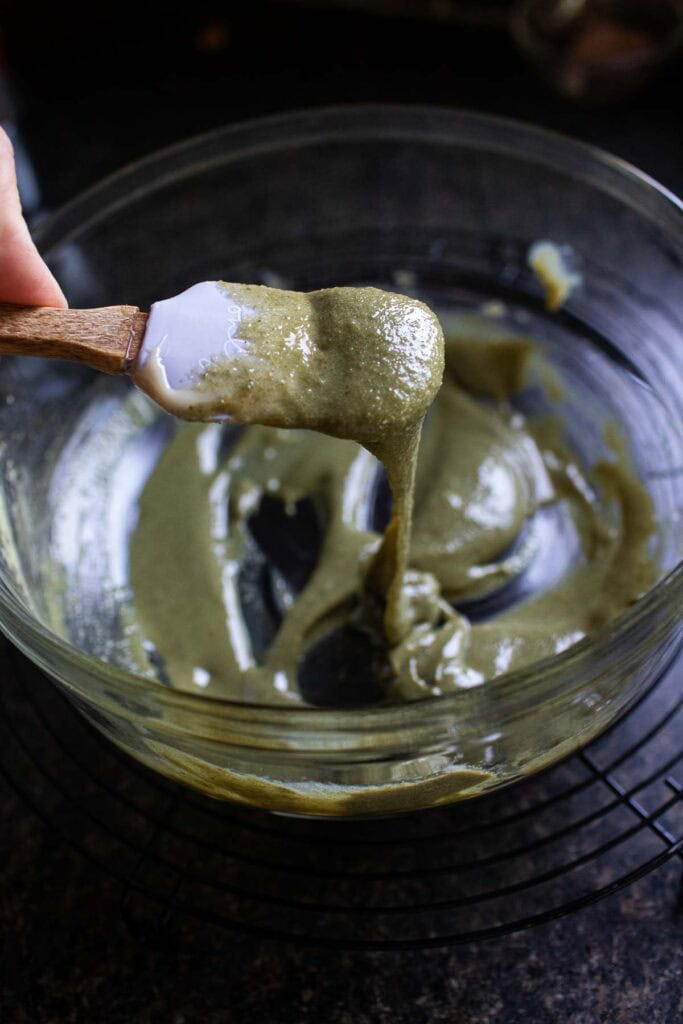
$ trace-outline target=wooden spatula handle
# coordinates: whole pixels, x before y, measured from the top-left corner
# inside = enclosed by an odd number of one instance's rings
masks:
[[[100,371],[113,374],[126,373],[134,362],[142,343],[147,317],[138,307],[124,305],[82,310],[23,306],[0,303],[0,354],[24,355],[63,359],[83,363]]]

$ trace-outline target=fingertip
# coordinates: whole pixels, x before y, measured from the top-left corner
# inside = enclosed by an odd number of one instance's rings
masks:
[[[51,306],[62,309],[68,305],[62,290],[36,248],[22,214],[16,179],[13,145],[8,133],[0,126],[0,300],[22,304]]]
[[[59,285],[37,250],[23,221],[19,221],[7,231],[0,231],[0,301],[11,302],[19,304],[53,306],[61,309],[68,305]]]
[[[35,304],[57,308],[67,308],[68,304],[67,300],[58,283],[48,270],[44,281],[36,288],[35,295],[39,296],[39,301],[34,303]]]
[[[0,151],[9,153],[13,156],[14,148],[9,135],[5,129],[0,124]]]

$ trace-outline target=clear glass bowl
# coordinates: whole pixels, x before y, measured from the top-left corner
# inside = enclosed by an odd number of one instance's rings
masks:
[[[125,591],[128,518],[146,461],[158,454],[165,418],[135,396],[125,381],[46,361],[4,359],[0,368],[0,617],[5,633],[56,682],[99,729],[146,765],[216,796],[289,813],[328,815],[390,813],[475,796],[530,774],[578,748],[633,704],[671,662],[681,639],[683,447],[683,314],[681,205],[654,182],[606,154],[524,125],[432,108],[359,107],[309,111],[228,128],[167,150],[117,174],[68,205],[40,227],[38,240],[74,304],[148,303],[206,278],[286,283],[303,288],[350,282],[411,286],[438,305],[472,307],[497,299],[535,336],[570,388],[558,408],[568,434],[589,463],[605,452],[603,425],[615,419],[656,508],[658,525],[651,552],[662,572],[658,585],[617,620],[566,652],[471,690],[415,703],[342,710],[250,706],[180,692],[126,670],[125,635],[107,578]],[[541,238],[571,246],[585,279],[561,313],[550,318],[526,261],[527,246]]]

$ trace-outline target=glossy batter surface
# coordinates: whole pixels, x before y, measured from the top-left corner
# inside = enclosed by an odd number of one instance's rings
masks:
[[[255,285],[204,282],[152,307],[140,361],[133,379],[160,404],[184,420],[213,420],[312,430],[361,443],[385,464],[394,500],[394,514],[368,579],[369,588],[385,599],[384,629],[393,644],[404,635],[405,603],[402,584],[408,564],[416,457],[423,418],[441,383],[444,364],[443,333],[435,313],[417,299],[370,287],[336,287],[304,293]]]

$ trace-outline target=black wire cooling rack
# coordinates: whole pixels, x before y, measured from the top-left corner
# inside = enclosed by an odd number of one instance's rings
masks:
[[[131,929],[160,945],[181,944],[192,928],[192,949],[197,951],[196,922],[200,919],[205,952],[224,948],[232,933],[328,948],[391,949],[446,946],[496,937],[567,915],[620,890],[673,857],[683,857],[683,668],[680,659],[629,715],[588,748],[537,777],[486,798],[420,814],[377,820],[331,821],[295,819],[219,803],[156,776],[121,753],[90,726],[50,682],[11,649],[0,694],[0,770],[36,813],[66,840],[121,883],[120,911]]]

